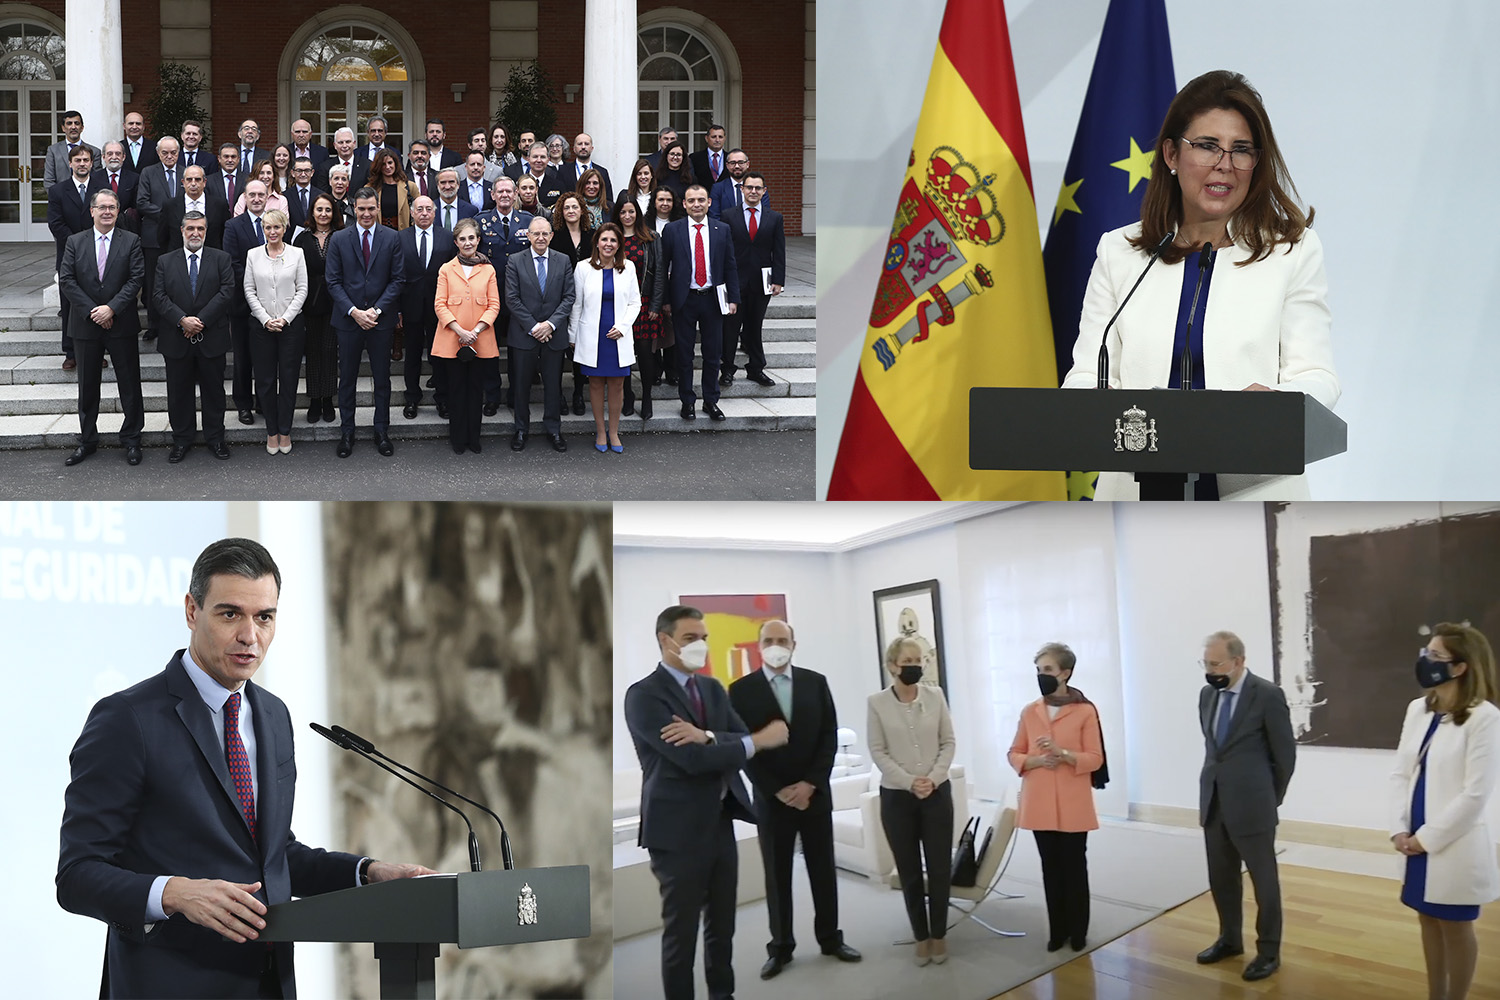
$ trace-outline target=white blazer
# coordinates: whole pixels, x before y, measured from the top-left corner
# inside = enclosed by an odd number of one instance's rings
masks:
[[[597,269],[586,259],[575,266],[575,296],[569,324],[569,337],[575,348],[574,361],[591,368],[597,366],[604,271]],[[641,308],[640,293],[633,262],[623,259],[624,270],[614,272],[614,326],[624,332],[624,336],[616,341],[620,364],[628,367],[635,363],[632,328]]]
[[[1425,823],[1416,831],[1410,828],[1410,807],[1418,770],[1418,752],[1432,718],[1422,697],[1408,705],[1390,783],[1391,834],[1412,833],[1429,855],[1425,900],[1434,904],[1479,905],[1500,898],[1500,869],[1497,865],[1495,839],[1486,822],[1486,808],[1500,778],[1500,709],[1488,701],[1476,706],[1463,726],[1454,725],[1450,717],[1440,723],[1429,747],[1426,770]]]
[[[303,249],[283,243],[285,251],[280,259],[271,258],[265,245],[254,247],[247,252],[243,285],[246,301],[252,315],[262,326],[274,318],[284,318],[289,323],[295,320],[306,301],[308,293],[308,279]]]
[[[1321,242],[1310,228],[1296,245],[1275,247],[1269,257],[1243,267],[1235,266],[1252,254],[1239,242],[1218,252],[1210,284],[1204,322],[1204,376],[1208,389],[1240,390],[1253,383],[1308,394],[1331,409],[1340,397],[1340,385],[1333,368],[1326,280]],[[1156,262],[1110,331],[1108,342],[1112,388],[1165,388],[1171,376],[1175,328],[1187,262],[1170,265]],[[1063,388],[1094,388],[1097,383],[1097,357],[1103,329],[1142,271],[1150,254],[1132,247],[1127,238],[1140,234],[1139,223],[1103,234],[1085,295],[1072,367],[1063,382]],[[1220,496],[1231,499],[1309,499],[1304,477],[1220,475]],[[1096,495],[1099,500],[1138,499],[1138,485],[1129,473],[1102,473]]]

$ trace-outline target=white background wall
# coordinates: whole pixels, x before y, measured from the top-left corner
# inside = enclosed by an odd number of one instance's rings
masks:
[[[1344,389],[1337,411],[1349,425],[1349,452],[1309,468],[1310,488],[1317,499],[1429,499],[1500,495],[1500,445],[1494,435],[1471,433],[1500,423],[1500,404],[1487,382],[1500,363],[1495,317],[1500,313],[1500,256],[1488,234],[1500,227],[1500,201],[1486,194],[1500,151],[1500,133],[1490,126],[1500,108],[1500,64],[1491,51],[1500,31],[1500,5],[1487,0],[1435,0],[1419,5],[1341,0],[1270,0],[1230,9],[1188,0],[1166,2],[1178,87],[1211,68],[1244,72],[1264,97],[1280,145],[1303,201],[1317,207],[1316,227],[1326,251],[1335,361]],[[939,31],[944,0],[842,0],[819,4],[818,88],[822,104],[839,112],[820,116],[819,175],[842,183],[826,184],[820,204],[818,494],[824,495],[865,333],[880,263]],[[1007,10],[1041,232],[1044,241],[1079,118],[1107,5],[1106,0],[1007,0]],[[1434,382],[1463,405],[1413,405]]]

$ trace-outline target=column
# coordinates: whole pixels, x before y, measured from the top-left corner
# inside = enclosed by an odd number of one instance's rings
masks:
[[[120,0],[67,0],[65,13],[66,89],[68,107],[80,111],[85,124],[84,141],[102,149],[103,143],[123,136],[123,78]]]
[[[637,0],[587,0],[584,22],[584,130],[593,138],[596,160],[608,170],[616,192],[625,186],[636,159],[638,121],[637,64]]]

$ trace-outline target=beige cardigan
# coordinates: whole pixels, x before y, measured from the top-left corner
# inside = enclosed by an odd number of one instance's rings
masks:
[[[899,702],[892,686],[868,697],[867,740],[872,760],[882,774],[881,787],[909,791],[915,778],[928,777],[937,787],[947,781],[956,746],[950,713],[941,689],[932,685],[920,684],[917,698],[911,703]]]

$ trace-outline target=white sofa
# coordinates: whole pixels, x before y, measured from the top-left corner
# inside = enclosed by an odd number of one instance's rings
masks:
[[[635,843],[639,826],[642,772],[637,768],[613,771],[613,844]]]
[[[873,768],[865,773],[832,778],[831,784],[836,864],[840,867],[892,885],[896,884],[894,861],[881,823],[879,798],[880,772]],[[970,813],[964,767],[955,763],[950,769],[955,817],[953,839],[955,847]]]

